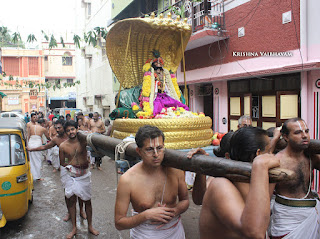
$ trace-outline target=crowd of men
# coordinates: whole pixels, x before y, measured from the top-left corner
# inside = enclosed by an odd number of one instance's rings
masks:
[[[320,169],[320,155],[308,153],[310,141],[309,130],[304,120],[297,118],[286,120],[281,129],[275,128],[267,131],[253,126],[250,117],[244,116],[239,119],[238,130],[227,134],[223,137],[219,150],[214,151],[217,156],[239,161],[252,163],[251,182],[240,182],[221,177],[215,178],[197,174],[194,183],[192,197],[195,204],[201,205],[199,224],[200,238],[273,238],[302,238],[313,239],[320,238],[320,206],[317,194],[311,190],[313,169]],[[137,146],[136,150],[142,161],[132,167],[120,177],[115,204],[115,227],[119,230],[130,229],[130,238],[167,238],[182,239],[186,237],[180,216],[189,208],[189,195],[183,171],[161,165],[165,151],[165,135],[156,127],[147,125],[140,128],[136,134],[135,139]],[[68,211],[64,221],[71,219],[73,228],[66,238],[72,238],[77,233],[76,222],[76,202],[79,202],[80,216],[87,219],[89,232],[96,236],[100,233],[92,227],[91,178],[90,165],[100,168],[101,158],[93,159],[87,151],[87,143],[80,140],[77,136],[77,130],[109,135],[111,130],[110,121],[102,122],[97,111],[87,118],[79,111],[76,122],[70,119],[58,119],[54,116],[48,121],[32,113],[31,120],[28,124],[28,148],[30,152],[32,173],[35,180],[41,180],[41,166],[44,150],[49,150],[48,154],[55,171],[60,170],[62,184],[64,188],[66,204]],[[276,167],[292,170],[295,174],[295,180],[269,184],[269,170]],[[208,154],[200,148],[188,152],[189,159],[195,154]],[[282,139],[286,141],[286,147],[280,151],[276,148],[277,142]],[[127,215],[130,203],[133,209],[132,215]],[[44,145],[43,139],[49,140]]]
[[[106,134],[111,131],[110,121],[106,119],[104,124],[98,112],[90,114],[88,118],[84,117],[83,113],[79,111],[74,120],[71,119],[71,115],[61,116],[58,117],[50,113],[47,120],[42,113],[31,112],[30,120],[27,124],[28,146],[27,148],[30,154],[30,159],[31,171],[34,180],[43,181],[41,173],[42,163],[46,159],[53,167],[53,172],[60,171],[61,181],[64,188],[66,205],[68,212],[64,219],[65,222],[71,219],[73,227],[72,231],[67,236],[67,238],[73,238],[77,231],[76,224],[76,203],[78,200],[80,211],[80,216],[88,221],[88,231],[94,235],[100,234],[92,225],[91,187],[91,175],[89,167],[93,168],[95,163],[97,168],[101,170],[101,158],[97,158],[91,157],[91,152],[87,150],[87,141],[81,142],[77,136],[77,131],[82,130],[91,133]],[[82,209],[85,204],[85,210]]]
[[[310,154],[307,150],[310,142],[309,130],[304,120],[297,118],[287,120],[280,129],[271,129],[274,138],[269,138],[267,131],[257,127],[252,127],[252,120],[245,116],[239,119],[239,129],[226,135],[218,152],[220,157],[230,158],[234,160],[252,163],[251,179],[249,183],[234,181],[222,177],[216,178],[197,175],[193,190],[193,199],[196,204],[202,204],[199,222],[200,239],[221,238],[304,238],[313,239],[320,238],[320,218],[319,213],[320,208],[318,195],[311,191],[313,169],[320,169],[320,164],[319,156]],[[186,238],[181,224],[180,215],[188,209],[189,202],[186,185],[181,171],[160,165],[164,157],[164,134],[155,127],[143,126],[136,134],[137,151],[143,161],[129,169],[120,179],[117,190],[117,195],[115,207],[115,225],[118,230],[130,229],[130,238]],[[295,180],[276,183],[269,183],[269,169],[279,167],[291,170],[295,173]],[[286,141],[287,145],[284,149],[277,153],[276,144],[281,138]],[[188,154],[189,159],[197,153],[207,154],[203,149],[193,149]],[[132,216],[126,215],[130,204],[133,208]]]

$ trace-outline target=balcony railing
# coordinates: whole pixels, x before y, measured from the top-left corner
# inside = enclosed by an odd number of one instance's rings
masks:
[[[193,32],[195,32],[204,29],[213,29],[222,31],[225,30],[224,5],[224,0],[204,0],[198,1],[182,0],[178,1],[172,1],[176,3],[160,12],[165,13],[171,11],[173,18],[178,15],[181,15],[182,18],[188,18],[188,23],[192,26]]]

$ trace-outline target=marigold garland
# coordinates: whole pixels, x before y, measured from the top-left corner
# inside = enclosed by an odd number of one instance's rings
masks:
[[[155,74],[151,66],[151,60],[148,60],[143,67],[144,75],[141,95],[142,97],[141,102],[142,100],[142,111],[140,111],[136,114],[139,118],[143,117],[144,118],[152,118],[153,116],[153,105],[150,105],[149,101],[153,102],[154,98],[154,80],[155,76],[151,74]],[[172,83],[171,87],[173,86],[175,93],[180,101],[181,95],[180,91],[175,74],[171,74],[169,73],[169,69],[165,68],[165,75],[166,81],[170,81],[170,79]],[[180,112],[176,114],[179,116]],[[172,90],[171,93],[173,93]]]

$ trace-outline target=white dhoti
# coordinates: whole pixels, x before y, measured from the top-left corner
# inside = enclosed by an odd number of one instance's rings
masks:
[[[92,157],[91,155],[91,151],[87,151],[87,155],[88,155],[90,159],[90,163],[93,164],[95,163],[95,157]]]
[[[30,167],[32,175],[34,180],[42,178],[41,177],[41,170],[43,158],[43,153],[40,151],[31,151],[30,153],[29,151],[30,159]],[[42,145],[42,140],[40,136],[36,135],[31,135],[29,140],[28,143],[28,147],[30,148],[34,148],[38,147]]]
[[[47,139],[45,135],[42,135],[42,145],[45,145],[47,143]],[[42,153],[44,157],[44,158],[48,159],[48,150],[43,150]]]
[[[52,148],[48,149],[47,150],[47,161],[51,163],[52,159],[51,161],[52,155],[51,157],[52,152]]]
[[[52,165],[55,169],[59,169],[60,165],[59,152],[59,148],[57,145],[52,148],[51,149],[51,158],[50,156]]]
[[[84,175],[77,177],[72,177],[70,172],[66,169],[66,167],[61,166],[60,169],[61,182],[65,190],[65,195],[68,199],[69,198],[74,195],[75,195],[85,201],[90,200],[91,198],[91,173],[88,169]]]
[[[303,201],[314,202],[317,204],[314,206],[290,206],[284,205],[276,201],[272,209],[271,222],[270,220],[271,225],[270,232],[273,237],[281,237],[285,239],[316,239],[320,238],[320,214],[319,216],[320,209],[320,205],[319,200],[313,199],[294,199],[281,196],[277,195],[277,197],[292,201]]]
[[[181,239],[185,239],[185,234],[183,226],[181,222],[181,215],[174,217],[171,221],[160,228],[156,228],[160,226],[159,225],[155,225],[148,222],[143,223],[134,228],[130,229],[130,239]],[[138,214],[137,212],[133,212],[133,215]]]

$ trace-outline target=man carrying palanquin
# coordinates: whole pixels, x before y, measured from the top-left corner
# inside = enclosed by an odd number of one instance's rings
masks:
[[[320,159],[319,155],[306,155],[305,150],[309,147],[310,139],[309,130],[304,120],[300,118],[294,118],[286,121],[283,125],[281,130],[282,136],[287,142],[287,147],[283,150],[279,152],[276,156],[280,161],[280,167],[289,169],[295,172],[297,177],[293,180],[285,182],[278,183],[275,188],[276,196],[275,202],[272,209],[271,222],[271,238],[310,239],[315,239],[320,238],[320,207],[318,195],[311,191],[312,177],[313,169],[320,169]]]
[[[189,205],[188,193],[184,178],[183,171],[176,169],[163,166],[161,164],[164,158],[164,134],[156,127],[147,125],[140,128],[136,134],[135,138],[137,145],[136,151],[140,156],[142,161],[131,168],[124,174],[120,178],[117,190],[117,194],[115,208],[115,225],[118,230],[130,229],[130,238],[146,238],[150,239],[155,238],[160,239],[164,238],[181,239],[185,238],[184,230],[181,221],[181,214],[186,211]],[[132,216],[127,216],[128,207],[131,202],[134,211]]]

